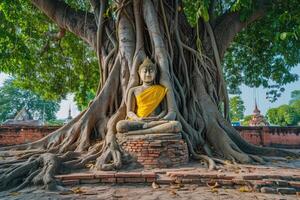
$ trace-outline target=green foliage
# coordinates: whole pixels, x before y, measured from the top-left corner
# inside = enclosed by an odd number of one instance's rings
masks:
[[[232,121],[240,121],[242,118],[243,120],[245,108],[244,103],[241,98],[240,96],[235,96],[230,98],[230,117]]]
[[[46,123],[46,125],[51,126],[60,126],[64,124],[64,120],[56,119],[51,119],[53,120],[48,120]]]
[[[260,20],[255,22],[239,33],[225,55],[224,66],[229,91],[236,94],[240,93],[239,86],[242,84],[252,87],[257,87],[262,86],[269,89],[267,94],[270,101],[273,102],[279,97],[284,90],[284,85],[291,82],[298,80],[298,75],[291,73],[291,69],[297,65],[300,61],[300,5],[298,1],[286,1],[280,0],[273,4],[272,4],[265,17]]]
[[[95,94],[99,79],[99,75],[96,57],[91,48],[85,43],[69,32],[61,41],[54,41],[53,36],[59,31],[58,27],[28,1],[22,0],[2,0],[0,4],[0,71],[16,77],[15,83],[20,87],[31,90],[48,99],[59,100],[63,98],[69,93],[74,93],[76,102],[80,109],[84,109]],[[234,94],[239,94],[239,85],[244,84],[251,87],[262,86],[269,89],[270,100],[275,100],[284,90],[284,85],[298,79],[297,75],[289,73],[291,69],[300,62],[300,42],[299,38],[300,26],[300,4],[295,0],[288,1],[280,0],[271,3],[266,17],[250,25],[236,37],[225,55],[224,64],[224,70],[229,91]],[[191,24],[195,26],[200,17],[206,21],[216,19],[226,12],[239,12],[242,21],[247,20],[256,8],[259,1],[247,0],[227,0],[217,1],[213,9],[210,10],[213,0],[184,0],[182,5],[176,9],[184,11]],[[72,7],[90,12],[91,8],[88,1],[64,0]],[[115,10],[109,6],[108,12]]]
[[[299,100],[300,100],[300,90],[296,90],[292,91],[291,95],[291,99],[289,103],[291,104],[296,101]]]
[[[210,0],[183,0],[184,7],[184,11],[190,23],[194,26],[196,25],[199,18],[203,18],[205,22],[209,20],[209,15],[208,11]]]
[[[249,126],[250,120],[252,119],[252,115],[248,115],[244,117],[242,123],[241,122],[242,126]]]
[[[13,79],[7,79],[4,83],[3,87],[0,88],[0,122],[10,119],[14,118],[17,113],[24,107],[28,112],[30,116],[40,120],[44,119],[46,121],[56,119],[55,115],[59,108],[59,102],[50,101],[42,99],[39,95],[37,95],[30,91],[22,89],[20,89],[14,85]]]
[[[269,120],[272,124],[283,126],[292,125],[297,125],[300,121],[300,92],[299,90],[295,90],[291,92],[291,96],[292,100],[291,100],[289,105],[282,105],[277,108],[272,108],[267,111],[267,116]]]
[[[268,110],[267,112],[267,116],[270,122],[270,123],[281,126],[297,125],[298,120],[299,122],[299,117],[296,112],[294,108],[288,105],[282,105],[277,108],[273,108]]]
[[[68,93],[74,93],[76,102],[82,110],[94,95],[98,85],[99,75],[96,56],[90,47],[83,41],[78,39],[75,35],[68,33],[59,41],[55,41],[53,37],[60,30],[51,21],[34,7],[29,1],[17,0],[13,3],[9,0],[5,0],[0,2],[0,71],[12,75],[16,78],[15,84],[25,89],[29,89],[47,99],[58,100],[65,98]],[[88,9],[89,2],[67,1],[74,7],[84,9]]]

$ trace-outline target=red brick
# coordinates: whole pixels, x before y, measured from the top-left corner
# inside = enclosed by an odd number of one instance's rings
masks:
[[[124,178],[124,182],[129,183],[142,183],[146,181],[146,179],[141,177],[139,178]]]
[[[265,178],[269,178],[263,175],[244,175],[243,174],[242,179],[247,180],[261,180]]]
[[[86,184],[91,184],[100,183],[101,180],[99,179],[84,179],[79,181],[81,182],[79,183]]]
[[[116,178],[101,178],[101,182],[104,183],[115,183],[116,182]]]
[[[156,177],[156,173],[152,172],[142,172],[142,177],[149,178],[155,178]]]
[[[75,174],[69,174],[63,175],[59,178],[62,180],[77,180],[82,179],[80,180],[87,179],[94,179],[94,174],[82,173],[75,173],[77,174],[73,173]]]
[[[78,185],[79,184],[79,180],[64,180],[62,181],[63,185],[68,186]]]
[[[300,182],[296,182],[292,181],[293,182],[289,182],[289,185],[293,187],[300,188]]]
[[[146,182],[151,183],[156,181],[156,178],[146,178]]]
[[[114,178],[115,176],[115,172],[96,172],[95,175],[96,178],[102,178],[100,179],[105,178]]]
[[[115,178],[116,177],[131,178],[142,177],[142,174],[139,172],[118,172],[115,174]]]
[[[116,182],[117,180],[117,183],[124,183],[124,178],[117,178]]]

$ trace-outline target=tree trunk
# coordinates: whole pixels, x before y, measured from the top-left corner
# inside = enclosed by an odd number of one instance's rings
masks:
[[[177,0],[160,1],[156,0],[148,0],[118,1],[114,15],[103,16],[109,5],[106,1],[90,1],[94,9],[94,17],[88,17],[88,23],[82,24],[80,12],[76,13],[69,7],[60,1],[42,0],[34,0],[33,3],[44,12],[62,28],[71,31],[89,43],[96,50],[99,61],[101,78],[97,95],[88,108],[66,125],[37,142],[15,146],[9,154],[18,158],[0,163],[1,182],[0,189],[14,188],[19,189],[29,184],[38,184],[45,185],[47,189],[60,189],[53,178],[56,173],[63,173],[67,169],[75,169],[84,168],[86,164],[93,163],[97,169],[106,170],[113,170],[122,167],[125,154],[116,141],[116,123],[126,117],[126,97],[129,89],[139,84],[139,78],[137,74],[138,67],[147,56],[157,63],[160,74],[160,83],[168,88],[168,111],[176,113],[177,120],[181,122],[183,129],[182,133],[188,145],[189,151],[193,159],[203,159],[208,162],[211,169],[215,167],[214,160],[218,157],[242,163],[265,162],[265,156],[283,156],[296,154],[283,150],[258,147],[250,144],[243,140],[235,129],[231,127],[228,117],[228,98],[221,66],[221,61],[218,48],[221,44],[217,42],[214,36],[214,29],[206,22],[201,22],[202,32],[198,33],[189,25]],[[202,41],[202,46],[197,50],[195,39]],[[1,148],[3,156],[7,151],[12,147]],[[65,9],[68,14],[68,18],[61,19]]]

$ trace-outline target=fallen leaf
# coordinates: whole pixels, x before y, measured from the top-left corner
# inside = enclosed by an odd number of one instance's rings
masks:
[[[247,186],[243,186],[239,188],[239,191],[242,192],[252,192],[253,191],[251,187]]]
[[[224,163],[228,165],[232,164],[233,163],[229,160],[225,160]]]
[[[21,194],[18,192],[10,192],[10,194],[8,195],[13,196],[17,196]]]
[[[178,195],[176,191],[174,190],[169,190],[169,193],[173,195]]]
[[[160,185],[159,185],[155,182],[152,183],[152,188],[155,189],[161,188],[160,187]]]
[[[288,160],[292,160],[294,158],[290,156],[286,156],[288,157],[284,157]]]
[[[220,186],[221,185],[217,182],[207,182],[207,186],[211,188],[211,189],[215,188],[219,188]]]
[[[214,188],[212,188],[209,190],[213,193],[218,193],[218,189]]]
[[[87,192],[83,190],[79,187],[77,187],[75,188],[70,189],[74,192],[73,193],[77,194],[81,194]]]
[[[93,164],[86,164],[86,166],[85,164],[86,168],[93,169],[95,168],[95,165]]]

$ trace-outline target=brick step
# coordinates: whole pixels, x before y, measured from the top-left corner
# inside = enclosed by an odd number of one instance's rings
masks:
[[[96,172],[76,173],[64,175],[57,175],[56,179],[66,186],[71,186],[81,184],[97,184],[101,183],[105,184],[109,183],[122,184],[131,183],[150,184],[154,182],[158,184],[196,184],[199,186],[212,186],[217,185],[218,187],[237,188],[244,186],[250,187],[252,191],[268,193],[295,194],[300,191],[300,186],[299,175],[286,175],[282,176],[251,174],[253,175],[227,174],[206,173],[179,171],[163,172],[117,172],[111,171],[109,172]]]

